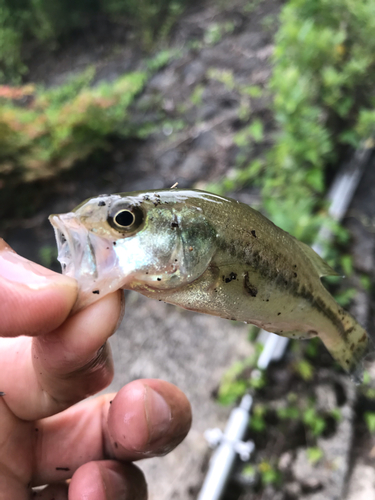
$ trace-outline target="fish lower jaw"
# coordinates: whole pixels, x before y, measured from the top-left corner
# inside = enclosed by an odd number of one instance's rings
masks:
[[[60,228],[54,227],[55,235],[57,243],[58,249],[58,254],[57,258],[61,265],[63,274],[75,278],[75,272],[74,257],[70,246],[67,239],[66,240],[65,234]]]

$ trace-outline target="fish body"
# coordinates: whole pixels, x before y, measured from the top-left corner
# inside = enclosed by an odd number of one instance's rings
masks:
[[[106,294],[119,288],[135,290],[149,297],[180,306],[187,309],[253,324],[276,334],[297,339],[319,336],[335,360],[349,373],[356,374],[360,369],[361,361],[369,351],[370,343],[367,333],[350,314],[341,308],[321,283],[320,276],[336,274],[312,249],[276,226],[259,212],[246,205],[231,199],[200,191],[171,189],[154,192],[141,192],[99,196],[83,203],[71,213],[51,216],[59,249],[59,257],[64,273],[77,279],[80,287],[77,309],[84,307]]]

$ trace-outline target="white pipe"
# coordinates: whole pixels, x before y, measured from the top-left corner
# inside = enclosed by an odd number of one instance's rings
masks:
[[[234,408],[231,413],[226,427],[224,433],[221,437],[221,443],[214,453],[210,461],[210,466],[204,483],[197,500],[219,500],[229,477],[237,454],[236,445],[241,443],[248,427],[249,419],[249,412],[252,405],[252,397],[248,394],[243,397],[239,407]]]

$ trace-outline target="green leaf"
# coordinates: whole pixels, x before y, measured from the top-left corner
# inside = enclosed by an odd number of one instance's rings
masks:
[[[366,424],[368,429],[371,434],[375,434],[375,413],[373,412],[365,412],[364,417]]]
[[[306,449],[306,451],[309,462],[313,465],[317,464],[323,457],[324,455],[324,453],[322,449],[318,447],[311,447]]]
[[[303,380],[308,381],[312,380],[312,379],[314,375],[314,369],[312,365],[306,360],[302,359],[295,364],[295,368],[296,372],[300,375]]]

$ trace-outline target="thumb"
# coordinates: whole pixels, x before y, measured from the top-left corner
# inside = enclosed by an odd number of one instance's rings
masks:
[[[77,293],[77,284],[75,280],[49,270],[18,255],[0,237],[0,337],[13,337],[21,335],[35,336],[46,333],[58,327],[67,317],[76,299]]]

